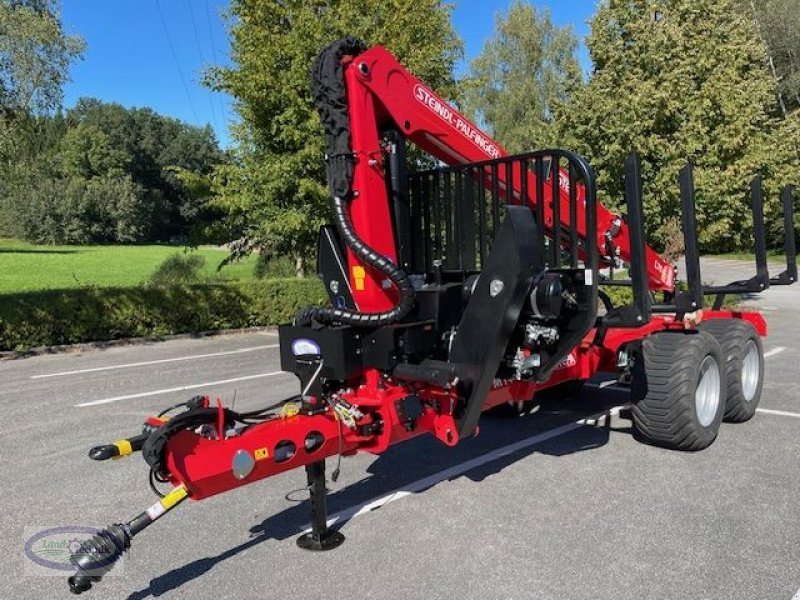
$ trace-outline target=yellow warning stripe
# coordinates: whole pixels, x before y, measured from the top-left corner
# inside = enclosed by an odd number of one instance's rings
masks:
[[[123,439],[116,441],[113,445],[117,448],[119,453],[117,456],[111,458],[118,459],[130,455],[133,451],[130,441],[127,439]]]
[[[187,497],[188,493],[184,486],[179,486],[165,496],[160,500],[160,504],[167,510],[172,508]]]

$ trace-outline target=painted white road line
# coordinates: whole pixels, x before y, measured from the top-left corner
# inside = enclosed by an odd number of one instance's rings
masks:
[[[390,503],[418,493],[431,487],[443,481],[463,474],[498,459],[566,434],[582,427],[598,425],[628,407],[628,405],[620,405],[603,412],[581,419],[535,435],[502,447],[460,464],[448,468],[431,475],[408,484],[387,494],[348,508],[330,517],[328,521],[329,526],[339,521],[346,521],[382,507]],[[305,531],[310,531],[310,527],[306,527]]]
[[[780,346],[768,351],[764,353],[764,358],[768,358],[776,355],[786,350],[786,348],[784,347],[780,347]]]
[[[797,413],[785,411],[771,409],[757,408],[756,412],[773,415],[779,416],[783,416],[796,418],[800,418],[800,413]]]
[[[201,388],[238,382],[276,376],[285,373],[282,371],[272,372],[214,381],[157,390],[108,398],[77,404],[73,407],[87,407],[101,405],[129,399],[133,399]]]
[[[798,591],[795,595],[792,600],[800,600],[800,590],[798,590]]]
[[[187,361],[192,360],[219,356],[232,355],[256,351],[261,350],[278,348],[280,344],[269,344],[228,351],[184,356],[171,358],[154,360],[123,364],[67,371],[45,374],[31,376],[30,379],[41,379],[79,374],[145,366],[173,362]]]

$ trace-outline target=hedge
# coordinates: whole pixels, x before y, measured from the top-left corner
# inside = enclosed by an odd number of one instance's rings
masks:
[[[321,304],[327,301],[323,285],[316,278],[308,279],[276,279],[221,283],[123,288],[83,288],[68,290],[53,290],[0,295],[0,350],[25,350],[32,347],[57,345],[135,337],[154,336],[242,327],[272,325],[289,321],[299,307]]]
[[[274,279],[208,284],[134,287],[130,288],[83,288],[0,295],[0,351],[24,351],[32,347],[57,345],[135,337],[163,336],[172,334],[278,324],[289,321],[298,309],[305,306],[323,304],[328,300],[322,283],[316,278],[303,279]],[[606,288],[615,304],[630,302],[631,290],[626,288]],[[726,307],[736,306],[738,298],[730,295]]]

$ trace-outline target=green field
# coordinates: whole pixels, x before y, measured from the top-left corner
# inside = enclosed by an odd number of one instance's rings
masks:
[[[180,246],[166,245],[53,246],[35,245],[15,240],[0,238],[0,293],[7,293],[48,289],[66,289],[90,285],[101,287],[122,287],[135,286],[143,283],[166,258],[174,254],[195,253],[206,259],[202,275],[206,278],[244,280],[253,279],[256,257],[252,256],[227,266],[217,273],[216,267],[227,255],[227,251],[212,247],[201,247],[189,251]]]
[[[739,253],[729,253],[714,255],[708,255],[707,258],[717,258],[750,262],[755,262],[755,255],[752,253],[737,252]],[[780,264],[785,263],[784,252],[780,250],[771,249],[767,251],[767,258],[769,263],[773,263]]]

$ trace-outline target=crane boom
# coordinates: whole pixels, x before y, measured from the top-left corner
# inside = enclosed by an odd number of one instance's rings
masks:
[[[345,72],[352,129],[352,147],[356,160],[353,188],[357,193],[351,208],[354,224],[368,243],[387,256],[396,259],[394,240],[387,238],[386,232],[391,230],[391,219],[384,187],[378,183],[384,177],[379,132],[392,125],[412,143],[447,165],[496,160],[509,155],[504,148],[408,71],[383,46],[374,46],[346,64]],[[615,258],[630,262],[630,233],[622,217],[597,204],[597,232],[587,231],[585,222],[579,217],[576,227],[581,240],[596,242],[602,262],[610,265]],[[645,249],[646,275],[652,291],[670,291],[674,289],[675,267],[647,245]],[[381,310],[393,303],[393,294],[378,283],[372,287],[368,283],[355,292],[356,301],[363,310]],[[512,174],[510,204],[525,203],[535,210],[536,175],[530,171],[524,174],[529,180],[527,198],[522,199],[521,171],[516,166]],[[561,209],[559,215],[560,227],[571,228],[569,205],[569,175],[562,167],[559,184]],[[553,233],[554,213],[551,202],[550,186],[546,186],[544,213],[546,232]],[[499,173],[500,185],[508,188],[505,172]],[[578,201],[583,201],[585,192],[580,184],[577,191]]]

